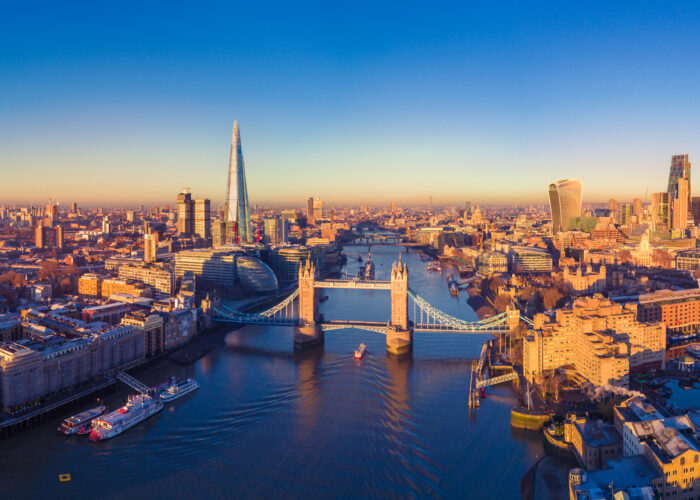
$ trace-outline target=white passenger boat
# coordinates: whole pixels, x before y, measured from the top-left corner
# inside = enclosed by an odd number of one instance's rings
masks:
[[[354,355],[355,359],[361,359],[364,355],[366,351],[366,346],[363,342],[355,351]]]
[[[90,440],[97,441],[108,439],[120,434],[124,431],[143,421],[158,412],[164,407],[162,402],[144,394],[140,394],[129,396],[126,404],[117,410],[107,414],[94,420],[92,426],[92,431],[90,434]]]
[[[160,401],[165,402],[170,402],[200,388],[199,384],[194,380],[189,378],[179,382],[174,376],[170,381],[169,385],[162,387],[159,394]]]
[[[81,435],[87,434],[91,428],[91,422],[96,418],[102,415],[106,412],[106,407],[101,405],[70,417],[64,420],[57,430],[66,435],[78,434]]]

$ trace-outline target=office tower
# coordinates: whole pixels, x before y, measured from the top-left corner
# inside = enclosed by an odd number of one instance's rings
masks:
[[[611,213],[611,214],[615,214],[617,211],[618,202],[614,199],[610,199],[609,202],[609,207],[608,207]]]
[[[552,216],[552,230],[554,235],[561,231],[568,231],[571,226],[571,217],[581,217],[581,192],[582,188],[580,179],[565,179],[549,185],[549,190],[550,204]]]
[[[152,233],[146,233],[144,236],[144,262],[148,263],[157,261],[157,235]]]
[[[184,234],[189,235],[193,234],[194,219],[193,206],[190,190],[189,188],[184,188],[177,198],[177,232],[180,234]]]
[[[273,218],[267,218],[263,220],[264,227],[264,242],[272,245],[276,245],[286,243],[288,239],[288,233],[289,223],[287,219]]]
[[[50,202],[46,207],[45,225],[52,228],[57,221],[58,219],[58,206]]]
[[[633,201],[633,212],[635,216],[640,217],[642,216],[643,209],[642,204],[642,200],[636,197]]]
[[[59,249],[63,249],[64,245],[64,238],[63,229],[61,225],[57,225],[54,230],[55,232],[54,236],[55,240],[55,246]]]
[[[622,203],[619,205],[620,209],[620,224],[625,225],[629,225],[631,221],[631,218],[633,214],[633,205],[629,203]]]
[[[396,214],[397,210],[396,211],[397,207],[396,202],[392,202],[391,205],[391,214],[394,215]]]
[[[77,204],[76,202],[72,202],[71,205],[71,213],[75,214],[76,212],[77,214]]]
[[[682,177],[676,180],[676,187],[674,191],[675,197],[673,198],[671,214],[672,214],[672,229],[685,230],[687,226],[688,212],[688,201],[689,179]]]
[[[433,210],[433,203],[432,196],[429,196],[429,211],[432,212]]]
[[[691,199],[690,198],[690,172],[691,166],[688,155],[684,154],[685,155],[673,155],[671,161],[667,193],[668,192],[671,200],[675,199],[677,190],[677,183],[680,178],[686,178],[688,183],[688,206],[690,206]]]
[[[111,232],[111,227],[109,219],[106,215],[103,219],[102,224],[102,232],[105,234],[110,234]]]
[[[133,223],[135,220],[135,211],[133,210],[128,210],[126,213],[126,218],[127,222]]]
[[[35,243],[36,247],[41,248],[43,248],[45,244],[45,229],[44,227],[41,223],[36,227],[35,232]]]
[[[310,197],[306,199],[306,214],[307,222],[312,225],[315,221],[314,220],[314,215],[313,210],[314,202],[313,197]]]
[[[651,218],[652,222],[661,228],[670,229],[670,217],[669,196],[668,192],[652,193]]]
[[[243,156],[239,130],[238,121],[234,121],[230,155],[227,190],[225,200],[225,216],[227,236],[227,241],[250,243],[253,239],[250,222],[250,214]]]
[[[700,222],[700,197],[691,197],[691,211],[693,216],[694,222],[694,224],[699,224]]]
[[[323,218],[323,201],[318,198],[316,198],[313,204],[313,208],[314,218],[315,220],[319,220]]]
[[[194,201],[194,233],[200,237],[206,239],[211,239],[211,230],[210,207],[210,199],[199,199]]]

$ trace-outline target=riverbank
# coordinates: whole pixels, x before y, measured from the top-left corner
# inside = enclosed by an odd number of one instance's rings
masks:
[[[197,335],[192,341],[178,349],[168,354],[168,359],[183,365],[188,365],[200,359],[210,352],[218,347],[223,347],[225,344],[225,333],[240,329],[242,325],[231,324],[227,323],[216,323],[211,327]]]

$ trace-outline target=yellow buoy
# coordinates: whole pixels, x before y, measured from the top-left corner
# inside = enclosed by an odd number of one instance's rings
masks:
[[[69,474],[59,474],[59,476],[58,477],[60,482],[67,482],[71,481],[71,475]]]

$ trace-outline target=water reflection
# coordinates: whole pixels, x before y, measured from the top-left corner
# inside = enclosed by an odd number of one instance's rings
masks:
[[[226,334],[226,343],[187,367],[164,360],[134,374],[147,383],[163,382],[171,375],[194,377],[202,386],[197,392],[172,404],[166,411],[110,441],[96,445],[55,435],[59,418],[0,444],[0,498],[71,497],[84,498],[165,497],[171,499],[199,497],[224,497],[269,498],[273,497],[472,498],[518,498],[520,478],[542,452],[540,435],[509,429],[510,409],[518,400],[508,386],[493,387],[478,410],[471,415],[467,407],[468,367],[479,352],[486,335],[415,334],[413,354],[405,359],[387,356],[384,335],[357,330],[327,332],[324,344],[311,351],[294,352],[292,328],[249,326]],[[326,290],[329,300],[322,305],[324,314],[350,319],[387,320],[388,293],[365,294],[347,290]],[[411,270],[411,287],[437,307],[462,319],[476,318],[463,299],[452,300],[442,275],[427,272],[415,253],[402,255]],[[388,245],[373,247],[377,279],[386,279],[400,248]],[[110,409],[121,405],[130,390],[120,386],[106,401]],[[363,360],[354,360],[353,351],[362,342],[369,348]],[[58,484],[57,473],[71,472],[73,483]],[[366,247],[347,248],[345,253],[365,256]],[[357,263],[350,258],[350,274],[357,273]]]

